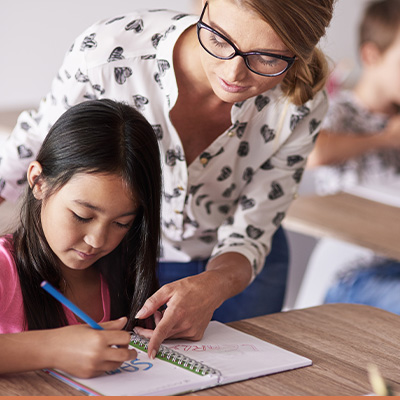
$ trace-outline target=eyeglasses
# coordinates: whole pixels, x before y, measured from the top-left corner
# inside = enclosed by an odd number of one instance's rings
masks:
[[[287,57],[282,55],[264,52],[250,51],[252,52],[241,52],[229,39],[202,21],[208,2],[206,2],[197,25],[197,33],[199,41],[204,50],[212,56],[222,60],[229,60],[237,56],[241,56],[244,60],[246,65],[249,70],[256,74],[268,77],[273,77],[281,75],[291,67],[296,59],[296,57]]]

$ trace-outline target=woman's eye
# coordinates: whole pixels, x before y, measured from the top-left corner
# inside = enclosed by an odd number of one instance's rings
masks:
[[[84,218],[73,212],[72,213],[72,214],[74,218],[75,219],[80,222],[85,223],[89,222],[92,219],[90,218]]]

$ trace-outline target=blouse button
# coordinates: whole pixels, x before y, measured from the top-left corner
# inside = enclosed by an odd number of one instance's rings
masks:
[[[182,214],[183,212],[179,210],[175,210],[173,211],[177,214]]]
[[[208,163],[208,159],[206,158],[201,158],[200,161],[202,165],[206,165]]]
[[[183,191],[184,189],[182,186],[178,186],[178,190]]]
[[[236,135],[234,131],[229,131],[228,134],[229,137],[234,137]]]

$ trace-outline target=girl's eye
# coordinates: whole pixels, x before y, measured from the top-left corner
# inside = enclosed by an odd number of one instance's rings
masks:
[[[119,228],[124,229],[129,229],[131,227],[131,223],[124,224],[117,222],[116,223],[116,224]]]
[[[81,217],[75,213],[73,212],[72,211],[73,218],[82,223],[86,223],[90,221],[92,219],[90,218],[85,218]]]

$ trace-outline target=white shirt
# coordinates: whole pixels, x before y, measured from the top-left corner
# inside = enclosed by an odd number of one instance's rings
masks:
[[[223,133],[187,167],[180,137],[169,119],[169,112],[176,102],[178,94],[172,59],[174,45],[183,31],[197,22],[198,17],[165,10],[139,11],[95,24],[78,37],[66,57],[57,77],[53,82],[51,91],[41,103],[38,111],[23,112],[6,146],[1,152],[0,177],[0,194],[9,199],[16,199],[20,193],[28,163],[34,159],[49,128],[68,107],[88,99],[105,98],[127,102],[140,110],[153,126],[158,136],[163,165],[164,195],[162,205],[162,227],[163,231],[161,261],[185,261],[202,259],[228,252],[237,252],[247,257],[253,267],[253,277],[260,271],[270,247],[271,237],[281,222],[295,194],[308,155],[311,150],[321,121],[327,110],[327,98],[325,92],[318,93],[313,100],[300,107],[295,106],[284,99],[279,87],[233,106],[231,112],[232,126]]]

